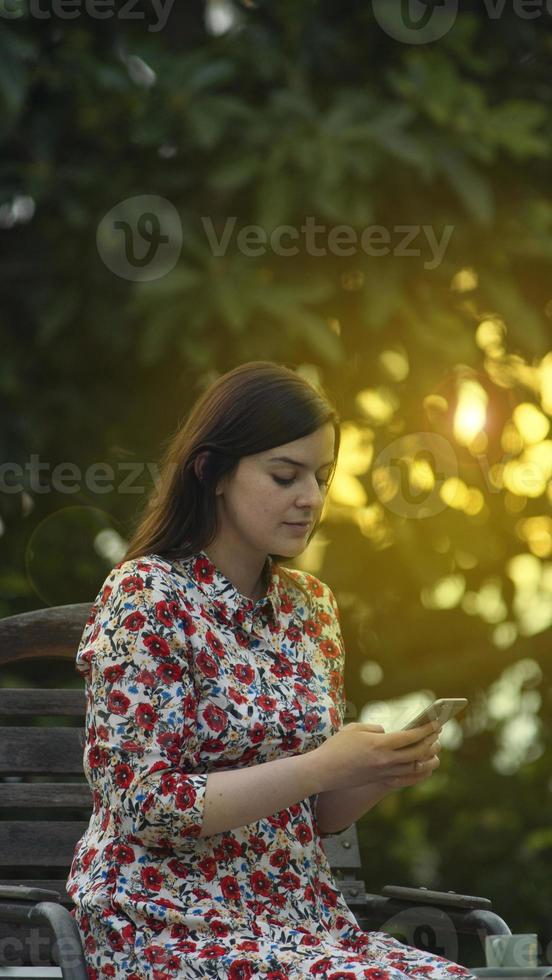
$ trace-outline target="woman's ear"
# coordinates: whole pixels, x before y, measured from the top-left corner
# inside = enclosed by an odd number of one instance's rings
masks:
[[[203,451],[195,458],[194,463],[194,469],[196,476],[201,483],[204,478],[204,470],[206,462],[208,455],[208,451]]]

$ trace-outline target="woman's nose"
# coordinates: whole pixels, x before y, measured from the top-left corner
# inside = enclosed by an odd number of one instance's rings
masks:
[[[314,510],[318,510],[321,506],[324,500],[324,487],[321,487],[316,480],[314,483],[309,483],[308,487],[303,487],[300,492],[297,499],[297,507],[304,507],[309,506]]]

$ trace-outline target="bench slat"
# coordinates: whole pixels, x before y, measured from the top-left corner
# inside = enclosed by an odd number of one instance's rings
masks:
[[[60,894],[62,903],[74,907],[72,900],[67,894],[66,889],[66,884],[69,871],[67,867],[67,873],[64,878],[54,879],[37,879],[35,878],[29,879],[21,877],[17,878],[0,878],[0,885],[22,885],[55,891]]]
[[[0,665],[24,659],[58,657],[72,659],[75,655],[86,623],[90,615],[93,603],[70,604],[30,611],[0,619]]]
[[[11,727],[0,727],[0,774],[35,773],[82,773],[85,734],[83,728],[26,727],[15,726]]]
[[[24,807],[28,808],[45,807],[92,807],[92,790],[87,782],[77,783],[36,783],[0,783],[0,809],[8,807]]]
[[[0,715],[13,715],[17,716],[38,714],[46,716],[57,715],[80,717],[84,720],[86,708],[86,695],[85,690],[69,689],[0,688]]]
[[[0,822],[0,867],[30,867],[34,866],[45,867],[69,867],[73,858],[75,845],[88,827],[88,821],[20,821],[14,820]]]

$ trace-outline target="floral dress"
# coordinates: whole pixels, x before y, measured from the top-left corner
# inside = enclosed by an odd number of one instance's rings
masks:
[[[250,766],[313,749],[342,727],[345,714],[343,677],[344,651],[337,604],[329,587],[307,572],[289,568],[290,582],[271,558],[267,556],[267,592],[258,602],[242,595],[201,550],[190,557],[173,561],[154,554],[121,562],[108,574],[95,600],[76,654],[76,669],[85,677],[87,697],[84,770],[94,796],[88,829],[76,844],[66,888],[76,907],[72,911],[82,937],[90,980],[153,980],[223,978],[232,980],[302,978],[396,980],[406,975],[425,978],[472,977],[466,968],[405,944],[383,932],[363,932],[339,891],[321,842],[316,817],[316,794],[252,823],[206,837],[200,837],[208,773]]]

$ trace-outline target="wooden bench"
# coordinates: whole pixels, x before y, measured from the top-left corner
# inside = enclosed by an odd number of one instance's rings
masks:
[[[84,680],[81,688],[54,689],[0,688],[0,977],[36,978],[63,977],[67,980],[88,980],[79,931],[69,910],[75,907],[65,888],[76,842],[85,831],[92,809],[92,794],[83,774],[84,728],[86,702]],[[414,889],[406,899],[389,886],[378,896],[365,891],[356,825],[339,834],[324,838],[323,845],[347,904],[363,929],[385,929],[412,945],[437,952],[459,963],[458,937],[511,932],[505,922],[491,910],[491,902],[479,896],[471,906],[453,893]],[[0,668],[37,658],[74,658],[92,603],[84,603],[37,610],[0,620]]]

